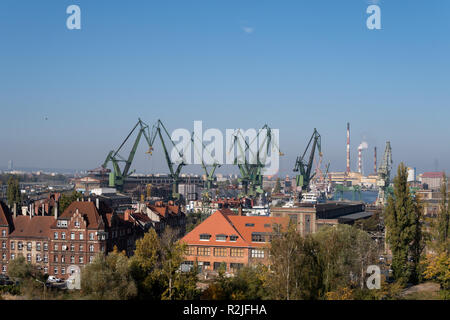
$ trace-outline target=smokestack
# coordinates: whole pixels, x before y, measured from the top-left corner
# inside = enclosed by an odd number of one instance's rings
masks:
[[[377,174],[377,149],[378,148],[374,147],[374,173]]]
[[[361,173],[362,173],[362,149],[360,145],[358,148],[358,172]]]
[[[347,166],[346,171],[348,175],[350,172],[350,125],[351,124],[347,123]]]

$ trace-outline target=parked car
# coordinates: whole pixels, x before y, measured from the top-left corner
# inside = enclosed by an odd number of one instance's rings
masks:
[[[58,278],[54,276],[49,276],[47,280],[48,282],[55,283],[61,282],[61,279]]]

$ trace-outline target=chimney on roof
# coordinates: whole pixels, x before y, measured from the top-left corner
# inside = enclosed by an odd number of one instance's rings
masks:
[[[46,215],[45,214],[45,205],[46,204],[42,203],[42,216]]]
[[[91,202],[91,198],[89,196],[88,201],[89,202]]]
[[[239,216],[243,216],[243,214],[242,205],[239,205],[238,210],[238,214]]]
[[[13,217],[16,218],[17,214],[17,205],[18,204],[14,203],[13,208]]]
[[[100,206],[99,202],[99,198],[97,196],[96,201],[96,206],[97,210],[99,210],[99,206]]]
[[[81,199],[77,198],[77,202],[81,201],[79,200]]]
[[[55,220],[57,220],[58,216],[58,209],[59,201],[55,201],[54,214]]]

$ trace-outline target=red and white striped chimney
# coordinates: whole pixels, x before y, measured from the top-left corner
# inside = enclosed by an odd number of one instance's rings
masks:
[[[360,145],[358,148],[358,172],[361,173],[362,173],[362,148]]]
[[[348,122],[347,125],[347,166],[346,170],[347,174],[350,173],[350,126]]]

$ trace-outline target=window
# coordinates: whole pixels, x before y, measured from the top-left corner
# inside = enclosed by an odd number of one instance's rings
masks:
[[[61,274],[64,275],[65,273],[65,267],[61,267]]]
[[[27,242],[27,251],[31,251],[32,249],[32,243],[31,242]]]
[[[272,226],[269,224],[264,224],[264,228],[269,228]]]
[[[57,225],[57,227],[64,228],[68,227],[67,226],[67,220],[58,220]]]
[[[256,225],[253,223],[246,223],[245,226],[248,227],[253,227]]]
[[[71,240],[75,240],[75,233],[73,232],[71,232],[70,240],[71,238]]]
[[[27,255],[27,262],[31,262],[31,255],[29,252]]]
[[[54,239],[57,240],[58,238],[58,232],[54,232]]]
[[[44,267],[44,274],[48,274],[48,267]]]
[[[217,235],[216,236],[216,241],[226,241],[227,237],[228,236],[223,234],[219,234]]]
[[[200,234],[200,240],[205,241],[209,241],[211,237],[211,235],[209,234]]]
[[[11,250],[15,250],[15,243],[16,242],[12,241],[10,243]]]
[[[58,249],[58,244],[55,244],[54,246],[54,250],[57,251],[58,251],[59,247]]]
[[[104,251],[104,245],[101,245],[100,249],[103,253]]]
[[[6,260],[6,253],[3,253],[2,256],[2,260]]]
[[[81,253],[84,249],[84,246],[83,245],[79,245],[79,250]]]
[[[70,245],[71,251],[75,251],[75,245],[73,244]]]
[[[89,250],[90,252],[94,252],[94,245],[89,245]]]
[[[243,264],[241,263],[230,263],[230,269],[234,271],[241,269],[243,266]]]
[[[36,244],[36,249],[37,251],[41,251],[41,244],[42,243],[38,242]]]
[[[198,247],[197,250],[197,254],[200,256],[209,256],[210,254],[210,248],[208,247]]]
[[[240,248],[231,248],[230,251],[230,256],[233,257],[243,257],[244,255],[244,249]]]
[[[54,267],[54,273],[55,275],[58,274],[58,267]]]
[[[94,233],[89,233],[89,240],[94,240]]]
[[[93,256],[89,256],[89,263],[92,263],[94,258]]]
[[[5,265],[3,266],[2,267],[2,272],[5,273],[6,273],[6,269],[7,270]]]
[[[61,263],[65,263],[65,257],[63,254],[61,257]]]
[[[79,256],[79,263],[82,264],[84,263],[84,257],[83,256]]]
[[[62,232],[61,235],[61,239],[65,240],[66,239],[66,235],[65,232]]]
[[[6,241],[2,241],[2,249],[6,249]]]
[[[48,243],[45,242],[44,245],[44,251],[47,251],[48,249]]]
[[[295,215],[289,215],[289,217],[290,223],[296,226],[297,224],[297,215],[293,214]]]
[[[224,257],[227,256],[227,248],[214,248],[214,256]]]
[[[6,230],[2,230],[2,237],[6,237]]]
[[[11,255],[11,260],[14,260],[15,259],[15,255],[13,252]]]
[[[237,241],[238,237],[237,235],[231,235],[229,239],[229,240],[233,242]]]
[[[190,246],[189,245],[186,249],[186,250],[185,254],[188,255],[195,255],[196,251],[196,247]]]
[[[310,217],[312,216],[308,215],[305,215],[305,233],[310,233]]]
[[[44,262],[47,263],[48,261],[48,256],[46,253],[44,256]]]
[[[21,241],[19,241],[18,244],[18,250],[22,250],[23,249],[23,245]]]
[[[226,270],[226,263],[224,262],[214,262],[214,270],[218,270],[222,268],[225,270]]]
[[[77,222],[76,220],[74,224],[76,228],[79,228],[80,227],[80,223],[77,219]]]
[[[264,250],[262,249],[251,249],[251,257],[254,258],[264,258]]]
[[[84,234],[83,233],[79,233],[79,240],[83,240],[84,238]]]
[[[73,256],[71,256],[70,261],[71,263],[75,263],[75,257]]]
[[[54,255],[54,262],[58,262],[58,255]]]
[[[42,255],[38,254],[36,256],[36,262],[40,262],[41,260],[41,256]]]
[[[253,234],[252,232],[252,242],[265,242],[265,237],[263,233],[258,233],[254,232]]]

